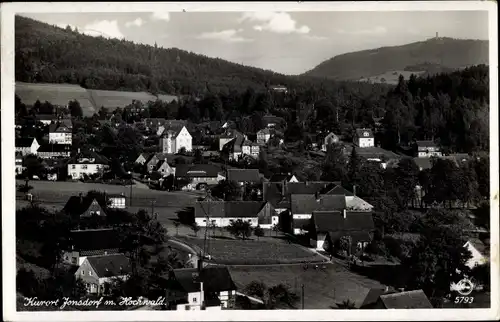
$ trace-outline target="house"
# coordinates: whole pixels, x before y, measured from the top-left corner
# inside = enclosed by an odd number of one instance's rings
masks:
[[[428,140],[426,141],[416,141],[417,151],[417,157],[421,158],[440,157],[442,156],[442,154],[439,147],[437,146],[435,142]]]
[[[126,208],[126,198],[124,194],[108,194],[106,195],[107,199],[107,207],[109,208],[122,209]]]
[[[260,130],[257,132],[257,143],[264,144],[268,142],[270,140],[271,136],[271,131],[269,128],[265,128]]]
[[[344,196],[340,195],[321,195],[317,194],[291,194],[291,205],[290,210],[293,221],[293,230],[294,234],[303,234],[308,231],[307,227],[309,224],[313,213],[319,211],[337,211],[343,214],[346,210],[346,201]]]
[[[256,184],[261,182],[260,174],[258,169],[238,169],[234,168],[232,169],[228,169],[227,172],[227,180],[236,182],[241,185],[250,184]]]
[[[156,168],[160,160],[159,155],[155,154],[153,154],[149,156],[149,159],[147,159],[146,164],[148,172],[153,172]]]
[[[74,230],[70,231],[69,240],[69,248],[63,252],[62,259],[64,263],[80,266],[88,256],[95,256],[119,254],[120,242],[118,231],[114,229],[107,229],[96,229]]]
[[[485,264],[489,261],[489,249],[480,239],[476,238],[470,238],[463,247],[467,248],[471,253],[472,257],[467,261],[466,265],[471,269],[477,266]]]
[[[354,144],[360,148],[373,147],[375,146],[374,135],[371,129],[361,128],[363,129],[356,129],[354,137]]]
[[[234,221],[241,220],[250,222],[252,227],[260,226],[260,227],[268,229],[279,222],[279,218],[275,211],[274,207],[269,202],[255,201],[198,201],[195,205],[195,221],[199,226],[204,227],[214,225],[217,227],[227,227]]]
[[[24,171],[25,167],[23,165],[23,157],[22,153],[16,152],[15,155],[15,171],[16,175],[20,174]]]
[[[15,152],[19,152],[23,155],[34,154],[36,155],[39,147],[40,147],[40,145],[36,139],[37,138],[16,138],[15,143]]]
[[[384,288],[370,288],[366,294],[366,295],[362,302],[359,306],[359,309],[369,309],[375,306],[379,299],[381,295],[388,294],[389,292],[388,287]]]
[[[38,149],[38,157],[46,159],[50,158],[65,157],[70,157],[71,151],[71,145],[65,144],[56,144],[51,143],[47,144],[42,144]]]
[[[135,161],[135,163],[143,165],[150,159],[151,155],[150,153],[141,153]]]
[[[295,183],[299,182],[299,181],[296,176],[290,173],[286,174],[274,174],[270,177],[269,182],[282,182]]]
[[[373,309],[433,309],[432,305],[429,300],[425,294],[422,290],[413,290],[411,291],[407,291],[399,292],[388,294],[380,295],[376,303],[368,308]]]
[[[286,87],[281,85],[273,85],[275,86],[270,86],[270,89],[275,92],[282,93],[287,93],[288,91]]]
[[[340,142],[340,138],[335,134],[332,132],[330,132],[323,140],[324,142],[322,146],[322,151],[326,152],[328,147],[332,144],[335,144]]]
[[[106,205],[94,198],[93,197],[85,196],[80,192],[79,196],[71,196],[64,207],[62,212],[64,212],[72,217],[83,218],[88,218],[96,216],[99,217],[105,217],[106,215],[105,211]]]
[[[254,158],[258,158],[260,151],[260,147],[259,145],[248,140],[243,136],[238,136],[230,140],[224,145],[223,149],[228,153],[229,160],[234,160],[236,161],[245,156],[250,156]]]
[[[222,151],[228,142],[232,141],[232,140],[237,138],[243,142],[247,137],[238,131],[232,128],[225,128],[225,130],[223,134],[219,137],[219,150]]]
[[[55,123],[51,123],[49,127],[49,143],[71,145],[72,143],[72,128],[71,121],[66,121],[62,120]]]
[[[281,129],[286,126],[286,122],[285,119],[282,118],[277,116],[267,114],[269,115],[263,115],[262,119],[264,123],[267,128],[276,128]]]
[[[155,170],[164,176],[174,175],[175,174],[175,170],[171,167],[169,165],[167,159],[166,159],[159,161]]]
[[[223,308],[232,308],[235,300],[237,287],[233,281],[228,268],[223,266],[209,266],[199,269],[186,268],[180,269],[174,269],[161,278],[166,281],[165,285],[167,290],[167,299],[171,306],[177,310],[188,311],[201,310],[202,308],[206,310],[219,310]]]
[[[221,168],[215,165],[207,164],[194,164],[188,165],[184,164],[176,165],[175,171],[175,175],[177,183],[182,190],[194,190],[201,189],[207,186],[212,185],[216,185],[220,181],[225,180],[225,176],[220,174]]]
[[[349,237],[351,242],[349,252],[351,254],[359,251],[363,251],[372,239],[372,234],[375,228],[371,212],[354,212],[333,210],[335,211],[314,211],[310,221],[309,230],[311,245],[319,250],[331,251],[338,241],[343,237]]]
[[[50,124],[58,119],[58,116],[51,114],[36,114],[35,119],[36,117],[36,120],[44,124],[44,125],[48,125]]]
[[[85,259],[75,273],[75,277],[81,280],[85,283],[88,293],[100,295],[109,293],[110,291],[109,287],[113,280],[118,278],[124,280],[126,280],[131,272],[131,266],[130,261],[124,254],[115,254],[111,255],[90,256]]]
[[[236,125],[237,124],[233,121],[231,120],[227,120],[229,121],[224,122],[221,127],[223,129],[235,129]]]
[[[76,180],[82,178],[86,176],[94,175],[102,173],[104,169],[108,167],[108,161],[105,157],[101,156],[94,152],[86,154],[79,154],[69,161],[67,166],[68,174],[72,179]]]
[[[188,152],[192,150],[192,137],[191,135],[185,126],[172,125],[165,128],[159,140],[160,152],[165,153],[173,154],[178,153],[183,149]]]

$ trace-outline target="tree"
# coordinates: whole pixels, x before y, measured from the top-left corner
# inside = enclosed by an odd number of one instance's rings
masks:
[[[252,281],[245,287],[245,291],[248,295],[253,296],[255,296],[262,299],[264,296],[267,290],[267,286],[262,282],[258,281]]]
[[[250,236],[252,231],[251,225],[250,222],[241,220],[242,219],[238,219],[238,220],[231,222],[229,226],[227,228],[228,232],[237,238],[241,236],[242,239],[244,240]]]
[[[32,270],[27,270],[22,266],[18,271],[16,277],[16,288],[18,292],[27,297],[39,296],[38,291],[39,286],[39,282],[36,276]]]
[[[31,179],[34,176],[42,177],[45,173],[45,168],[38,157],[34,155],[27,155],[23,161],[27,177]]]
[[[267,290],[266,295],[265,301],[266,309],[274,309],[280,306],[285,305],[293,308],[299,298],[295,293],[291,292],[287,286],[283,284],[278,284],[278,285],[271,287]]]
[[[322,170],[321,179],[327,181],[344,181],[346,173],[345,170],[346,161],[342,151],[343,149],[340,144],[331,144],[326,147],[327,149],[325,159],[322,165]]]
[[[194,152],[194,163],[203,163],[204,158],[203,157],[202,151],[199,149],[195,149]]]
[[[281,229],[279,222],[278,224],[274,224],[272,227],[272,231],[274,231],[277,237],[278,233],[282,230]]]
[[[355,302],[354,302],[349,299],[345,300],[340,303],[338,303],[336,304],[338,309],[355,309],[356,307],[356,306]]]
[[[260,240],[260,237],[264,236],[264,231],[260,226],[259,224],[258,226],[254,228],[254,235],[257,236],[258,240]]]
[[[213,189],[212,187],[211,193],[214,197],[222,199],[226,201],[230,201],[239,200],[241,196],[241,187],[235,182],[234,181],[222,180]]]
[[[193,231],[195,235],[196,237],[198,233],[201,228],[199,226],[195,221],[191,226],[191,228]]]
[[[419,169],[412,158],[405,158],[400,160],[396,169],[395,170],[395,177],[397,184],[397,188],[402,202],[401,207],[406,208],[409,204],[409,203],[414,201],[415,195],[415,188],[418,182],[418,177]]]
[[[72,117],[79,118],[83,117],[83,112],[82,108],[80,104],[77,100],[70,100],[68,104],[68,108]]]

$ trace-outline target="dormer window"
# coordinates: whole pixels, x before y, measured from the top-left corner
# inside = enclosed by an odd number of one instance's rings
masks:
[[[369,133],[368,132],[364,132],[364,136],[367,137],[369,136]]]

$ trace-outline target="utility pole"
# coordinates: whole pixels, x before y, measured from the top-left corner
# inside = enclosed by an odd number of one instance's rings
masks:
[[[304,310],[304,284],[302,284],[301,291],[301,298],[302,306],[302,310]]]

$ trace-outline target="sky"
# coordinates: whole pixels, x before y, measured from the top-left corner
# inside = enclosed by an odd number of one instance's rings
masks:
[[[290,75],[299,74],[311,69],[323,61],[339,54],[367,49],[399,45],[420,41],[434,37],[437,31],[440,37],[447,37],[467,39],[488,39],[488,13],[484,11],[391,11],[381,12],[354,11],[348,12],[331,11],[307,12],[303,11],[283,12],[262,11],[252,12],[158,12],[152,13],[141,12],[129,13],[117,12],[95,13],[19,13],[20,15],[63,27],[68,25],[92,36],[101,35],[106,37],[121,38],[140,43],[160,46],[167,48],[175,47],[185,50]]]

